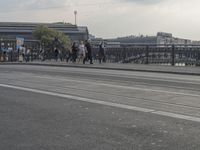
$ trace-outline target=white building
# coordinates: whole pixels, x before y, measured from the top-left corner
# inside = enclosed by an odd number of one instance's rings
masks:
[[[177,45],[175,44],[180,45],[188,45],[192,44],[192,41],[187,39],[178,38],[174,37],[173,36],[171,33],[158,32],[157,35],[157,44],[168,45],[174,44]]]

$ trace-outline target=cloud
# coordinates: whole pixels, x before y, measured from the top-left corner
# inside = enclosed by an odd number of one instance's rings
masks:
[[[52,6],[61,6],[66,3],[66,0],[58,0],[60,1],[56,0],[34,0],[34,1],[27,3],[27,6],[34,8],[38,8]]]
[[[130,2],[139,4],[148,5],[157,4],[162,2],[166,0],[119,0],[122,2]]]
[[[50,7],[57,6],[62,6],[66,4],[68,0],[3,0],[1,3],[0,8],[1,10],[5,10],[9,11],[10,10],[27,9],[31,8],[34,9]]]
[[[20,2],[17,0],[5,0],[7,1],[2,1],[0,7],[1,10],[8,10],[12,8],[17,7],[17,4],[18,6]]]
[[[78,25],[84,25],[88,26],[89,31],[93,34],[100,37],[114,37],[130,35],[137,35],[138,33],[154,35],[157,31],[161,31],[170,32],[179,37],[195,39],[200,39],[200,27],[200,21],[196,18],[199,18],[200,14],[200,8],[199,10],[200,1],[198,0],[126,0],[1,0],[0,11],[0,21],[4,21],[43,22],[53,22],[64,21],[74,23],[74,10],[78,10]]]

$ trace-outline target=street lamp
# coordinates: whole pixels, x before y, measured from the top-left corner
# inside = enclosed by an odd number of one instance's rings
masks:
[[[75,25],[77,25],[77,11],[75,9],[74,13],[75,17]]]

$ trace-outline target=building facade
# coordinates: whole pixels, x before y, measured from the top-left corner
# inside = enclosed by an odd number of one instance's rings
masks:
[[[85,40],[89,38],[89,33],[87,27],[78,26],[70,24],[58,23],[32,23],[14,22],[0,22],[0,36],[1,48],[7,49],[11,46],[14,50],[16,47],[16,37],[19,37],[24,38],[25,45],[35,48],[39,46],[39,42],[38,40],[34,38],[33,33],[37,26],[42,25],[44,25],[51,29],[53,29],[62,32],[69,37],[72,41],[76,41]]]
[[[173,35],[171,33],[159,32],[157,34],[157,44],[164,45],[169,45],[173,44],[178,45],[189,45],[193,44],[193,41],[192,40],[179,38],[173,37]]]
[[[142,36],[144,35],[138,36],[134,36],[122,37],[114,39],[107,39],[107,41],[118,42],[120,42],[122,44],[143,44],[163,45],[173,45],[171,44],[180,45],[195,45],[200,44],[200,42],[198,41],[194,41],[187,39],[178,38],[174,37],[173,36],[171,33],[159,32],[158,32],[156,36]]]

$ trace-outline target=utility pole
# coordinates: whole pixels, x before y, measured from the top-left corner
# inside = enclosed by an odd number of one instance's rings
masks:
[[[75,25],[77,25],[77,11],[75,9],[74,13],[75,17]]]

